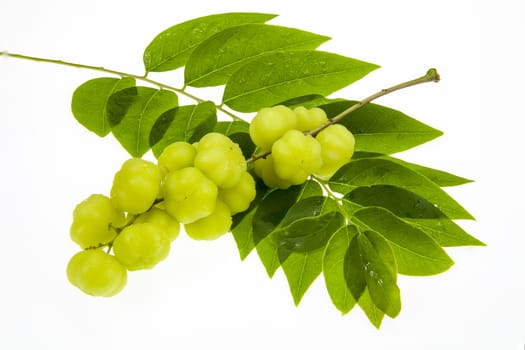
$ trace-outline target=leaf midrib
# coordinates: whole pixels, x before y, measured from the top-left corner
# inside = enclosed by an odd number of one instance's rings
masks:
[[[246,57],[242,59],[228,64],[223,66],[219,66],[219,68],[211,71],[205,74],[200,76],[193,80],[186,82],[187,85],[191,85],[191,84],[202,80],[212,75],[225,70],[239,64],[245,64],[252,60],[255,60],[266,55],[277,52],[288,51],[295,46],[301,45],[305,43],[318,41],[319,40],[309,39],[311,40],[306,40],[294,43],[289,45],[285,45],[281,47],[275,48],[268,51],[261,52],[256,55]]]
[[[277,87],[291,83],[303,80],[307,80],[324,76],[327,77],[327,76],[336,75],[343,73],[349,72],[356,69],[361,67],[365,67],[367,65],[359,65],[349,69],[334,71],[329,73],[315,74],[289,80],[284,81],[276,84],[269,85],[255,89],[244,92],[244,93],[233,96],[226,100],[223,100],[223,103],[227,104],[228,102],[238,99],[247,95],[253,94],[273,87]]]

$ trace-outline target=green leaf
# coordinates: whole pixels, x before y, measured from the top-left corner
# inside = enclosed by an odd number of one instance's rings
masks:
[[[223,103],[236,111],[245,112],[254,112],[263,107],[270,106],[285,100],[304,95],[315,94],[326,96],[360,79],[378,67],[377,65],[326,52],[310,50],[296,50],[290,51],[277,52],[260,57],[246,64],[235,72],[227,82],[223,96]]]
[[[278,247],[270,240],[263,240],[256,245],[256,250],[259,257],[264,266],[267,273],[270,278],[272,277],[281,265],[280,263]]]
[[[342,99],[329,99],[321,95],[315,94],[311,94],[309,95],[301,96],[292,98],[275,104],[278,105],[284,105],[289,107],[293,109],[297,107],[302,106],[306,108],[311,108],[316,107],[337,101],[346,101]]]
[[[444,171],[408,162],[402,160],[394,157],[378,153],[360,152],[355,152],[352,159],[371,158],[379,158],[389,160],[404,166],[424,176],[441,187],[456,186],[464,184],[474,182],[472,180],[455,175]]]
[[[360,264],[360,273],[364,275],[364,279],[368,290],[373,301],[377,307],[390,317],[396,317],[399,313],[401,309],[400,291],[397,285],[397,276],[396,263],[392,249],[387,241],[381,236],[373,231],[367,231],[354,237],[353,240],[356,240],[359,252]],[[355,276],[351,276],[345,275],[347,282]],[[347,266],[345,259],[345,269]]]
[[[350,242],[344,258],[343,269],[345,282],[353,298],[358,300],[366,289],[367,284],[365,274],[363,270],[363,264],[361,258],[362,253],[359,246],[359,242],[357,238],[359,234],[354,236]]]
[[[266,239],[278,226],[290,208],[295,202],[308,197],[321,195],[322,191],[319,185],[313,181],[308,181],[300,186],[293,186],[286,190],[275,190],[269,193],[263,200],[258,207],[253,220],[253,237],[257,252],[270,278],[280,266],[279,251],[278,246],[270,239]]]
[[[193,51],[186,64],[185,73],[185,84],[196,87],[215,86],[225,84],[235,71],[252,60],[265,54],[276,51],[300,49],[314,49],[331,38],[291,28],[261,24],[247,24],[239,26],[228,28],[214,35],[203,42]]]
[[[229,122],[225,121],[221,121],[216,124],[214,131],[221,133],[227,136],[238,133],[249,133],[249,123],[244,121],[233,121]]]
[[[121,90],[135,85],[135,79],[126,77],[121,79],[104,77],[90,80],[79,86],[73,93],[71,105],[72,112],[77,121],[87,129],[102,137],[106,136],[111,130],[108,120],[106,107],[110,96],[114,93]]]
[[[441,170],[435,169],[412,163],[406,162],[399,160],[399,164],[400,163],[426,177],[441,187],[457,186],[473,182],[472,180],[455,175]]]
[[[344,274],[344,261],[345,255],[351,240],[357,233],[355,226],[344,226],[337,231],[330,239],[324,252],[323,261],[323,273],[326,287],[332,302],[342,314],[346,314],[355,306],[356,302],[349,290],[347,286]]]
[[[223,121],[216,124],[214,131],[221,133],[229,137],[233,141],[239,145],[246,159],[250,158],[253,154],[256,148],[249,134],[249,123],[242,121],[237,121],[227,122]]]
[[[308,252],[319,249],[324,248],[330,238],[344,223],[344,218],[338,211],[334,211],[318,216],[305,217],[297,220],[276,232],[275,238],[280,249],[291,252]]]
[[[166,111],[177,106],[178,102],[178,98],[176,94],[167,90],[160,90],[147,87],[131,87],[119,91],[111,95],[108,101],[107,108],[108,119],[114,136],[132,157],[140,157],[150,149],[150,133],[158,118]]]
[[[317,217],[307,217],[296,221],[285,228],[278,231],[278,242],[280,249],[293,252],[308,252],[319,249],[324,248],[330,238],[344,223],[344,218],[338,211],[333,211]]]
[[[398,218],[393,214],[387,210],[377,207],[370,207],[358,210],[353,214],[352,222],[368,230],[375,231],[389,241],[394,253],[397,263],[399,273],[407,275],[421,276],[438,274],[445,271],[452,266],[453,261],[446,253],[433,239],[420,230]]]
[[[143,57],[144,65],[147,72],[161,72],[175,69],[184,66],[188,58],[194,49],[202,42],[214,34],[219,32],[227,28],[248,23],[263,23],[277,16],[276,15],[259,13],[225,13],[206,16],[190,20],[173,26],[165,30],[156,36],[146,48]]]
[[[375,185],[368,187],[360,187],[353,190],[344,196],[345,199],[364,207],[375,206],[385,208],[400,218],[418,228],[430,236],[439,244],[444,246],[484,245],[485,244],[468,234],[431,203],[414,193],[401,188],[389,185]]]
[[[442,211],[445,215],[451,219],[473,219],[472,215],[470,214],[458,203],[437,185],[424,176],[398,163],[386,159],[370,158],[366,158],[353,161],[344,166],[333,175],[329,182],[331,187],[336,191],[346,193],[359,186],[386,185],[391,185],[406,189],[417,194],[433,204]]]
[[[287,278],[295,304],[298,305],[308,288],[322,271],[322,259],[324,248],[330,238],[344,223],[344,217],[334,209],[337,208],[332,199],[320,196],[313,196],[298,201],[290,210],[279,226],[264,242],[272,242],[277,251],[279,261]]]
[[[420,196],[414,193],[402,188],[390,185],[374,185],[365,187],[359,187],[346,194],[344,198],[359,205],[364,207],[377,206],[387,209],[397,216],[404,218],[415,218],[434,219],[446,217],[437,207]]]
[[[295,305],[298,305],[307,290],[315,280],[322,273],[322,264],[323,250],[314,250],[316,251],[301,253],[291,253],[286,257],[285,261],[281,262],[283,270],[286,276]]]
[[[184,141],[192,143],[197,141],[207,133],[213,130],[217,121],[215,104],[208,101],[193,105],[181,106],[168,110],[160,116],[151,130],[149,141],[152,146],[154,155],[158,157],[164,148],[172,143],[179,141]]]
[[[275,190],[269,193],[262,201],[259,205],[255,214],[253,222],[254,240],[256,245],[265,238],[276,229],[277,229],[281,222],[286,216],[291,207],[299,200],[314,196],[319,196],[322,192],[320,187],[315,181],[308,181],[304,184],[299,186],[293,186],[286,190]]]
[[[373,152],[388,154],[400,152],[414,147],[434,139],[444,133],[410,117],[399,111],[376,104],[369,103],[351,113],[348,117],[344,118],[340,123],[347,127],[354,135],[356,140],[356,151]],[[343,101],[321,106],[319,107],[326,111],[328,116],[333,117],[357,103],[356,101]]]
[[[365,313],[367,317],[374,326],[379,329],[383,319],[385,313],[377,307],[377,306],[373,301],[367,288],[365,290],[358,302],[358,303],[361,308]]]

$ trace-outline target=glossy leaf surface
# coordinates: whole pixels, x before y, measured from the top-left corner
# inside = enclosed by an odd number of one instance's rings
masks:
[[[308,50],[289,51],[277,52],[263,56],[248,63],[235,72],[228,81],[224,91],[223,102],[231,108],[240,112],[254,112],[263,107],[270,106],[294,97],[312,94],[318,94],[326,96],[360,79],[378,67],[377,65],[327,52]]]
[[[219,32],[227,28],[248,23],[263,23],[277,16],[276,15],[259,13],[226,13],[211,15],[190,20],[173,26],[165,30],[157,35],[146,48],[143,57],[144,65],[147,72],[161,72],[175,69],[184,66],[192,51],[202,42],[214,34]]]

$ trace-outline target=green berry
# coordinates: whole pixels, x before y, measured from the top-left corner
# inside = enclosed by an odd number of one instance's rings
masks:
[[[185,232],[192,238],[198,240],[213,240],[218,238],[226,233],[230,230],[232,222],[231,213],[227,205],[220,200],[217,200],[215,210],[208,216],[189,224],[185,224]]]
[[[95,247],[108,243],[116,236],[116,232],[114,228],[122,225],[125,219],[123,213],[116,209],[109,198],[100,194],[93,194],[77,205],[73,212],[73,221],[70,230],[71,239],[82,248]]]
[[[274,166],[276,174],[281,178],[290,181],[292,184],[297,185],[304,183],[311,174],[316,172],[322,167],[321,146],[317,140],[310,135],[306,135],[297,130],[290,130],[283,135],[283,137],[276,141],[272,147],[272,154],[274,161]]]
[[[296,128],[297,121],[295,113],[289,108],[285,106],[280,105],[278,106],[262,108],[251,121],[249,128],[250,136],[255,145],[264,150],[268,150],[276,140],[278,140],[283,134],[289,130]]]
[[[239,180],[243,172],[246,171],[246,162],[239,146],[224,135],[219,133],[209,133],[200,140],[197,146],[197,152],[194,163],[196,168],[200,170],[220,188],[229,188],[234,186]]]
[[[327,180],[334,175],[336,171],[349,162],[354,152],[355,143],[355,139],[352,133],[347,128],[340,124],[333,124],[323,130],[316,136],[316,140],[321,144],[321,154],[323,161],[323,166],[314,174],[322,179]]]
[[[246,210],[254,199],[256,195],[256,187],[255,182],[253,178],[249,173],[245,171],[242,174],[239,180],[235,186],[231,188],[225,189],[219,189],[218,198],[226,204],[230,210],[232,215]]]
[[[193,222],[211,214],[215,208],[215,204],[217,199],[218,189],[216,184],[205,176],[198,168],[190,167],[171,172],[167,176],[164,183],[163,192],[165,200],[164,204],[168,213],[181,223],[185,224]]]
[[[159,193],[160,189],[161,177],[159,169],[156,165],[148,161],[138,158],[132,158],[123,163],[122,167],[115,175],[111,192],[111,198],[118,208],[131,214],[139,214],[148,210],[153,204]]]
[[[165,233],[159,225],[151,223],[135,223],[125,227],[113,242],[113,251],[115,256],[121,264],[125,266],[128,270],[133,270],[148,269],[153,267],[158,263],[167,257],[170,250],[170,241]]]
[[[88,295],[109,297],[118,293],[125,287],[127,280],[127,271],[114,256],[109,255],[103,251],[98,249],[90,249],[76,253],[70,260],[67,266],[67,277],[70,283]]]
[[[254,166],[254,170],[257,175],[262,179],[267,187],[274,188],[286,189],[293,185],[290,181],[282,179],[276,174],[274,166],[274,161],[272,155],[268,155],[266,158],[262,158],[255,161]]]
[[[187,167],[193,166],[194,159],[196,154],[196,150],[194,146],[187,142],[181,141],[170,144],[166,147],[158,158],[158,165],[163,177],[169,172]]]
[[[134,223],[150,223],[160,226],[161,230],[165,232],[169,240],[172,241],[176,239],[179,234],[180,230],[180,225],[178,221],[164,210],[156,206],[150,210],[138,216]]]
[[[326,113],[321,109],[316,107],[314,108],[308,109],[302,106],[301,106],[294,109],[294,113],[296,114],[297,122],[296,129],[306,132],[307,131],[311,131],[319,127],[327,122],[328,120]]]

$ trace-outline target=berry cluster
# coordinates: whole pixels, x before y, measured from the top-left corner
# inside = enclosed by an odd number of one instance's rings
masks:
[[[255,172],[267,186],[277,188],[285,189],[293,185],[303,184],[309,176],[314,175],[320,179],[327,180],[341,167],[350,161],[354,151],[355,139],[351,132],[341,124],[333,124],[323,129],[314,136],[311,132],[328,122],[326,114],[321,108],[312,108],[298,107],[293,110],[285,106],[280,105],[261,109],[253,119],[249,131],[252,139],[262,152],[271,152],[268,156],[255,161],[254,168]]]
[[[126,284],[128,271],[152,268],[169,254],[171,243],[178,235],[182,223],[186,233],[195,240],[213,240],[231,230],[232,215],[247,210],[256,196],[255,182],[247,168],[247,163],[239,146],[223,134],[212,132],[202,137],[197,143],[175,142],[166,147],[158,158],[157,164],[138,158],[126,160],[115,176],[109,197],[99,194],[92,195],[77,205],[73,213],[73,222],[70,229],[71,239],[83,249],[72,257],[66,269],[69,281],[87,294],[102,296],[111,296],[119,293]],[[269,155],[254,162],[254,170],[267,186],[282,189],[301,184],[311,175],[324,180],[330,178],[340,167],[349,162],[354,150],[354,137],[343,125],[335,124],[320,128],[328,122],[325,112],[320,109],[299,107],[293,110],[283,105],[260,110],[254,118],[249,129],[250,136],[260,151]]]
[[[177,142],[168,146],[158,158],[158,165],[143,159],[133,158],[126,161],[115,176],[109,197],[99,194],[92,195],[77,205],[73,213],[73,221],[70,231],[71,239],[83,249],[72,257],[67,267],[67,275],[70,282],[87,294],[99,296],[112,296],[121,291],[126,284],[128,271],[152,268],[168,256],[171,243],[178,236],[181,222],[190,237],[201,240],[216,239],[230,230],[233,214],[246,210],[256,195],[255,182],[247,171],[246,162],[238,145],[222,134],[209,132],[196,144]]]

